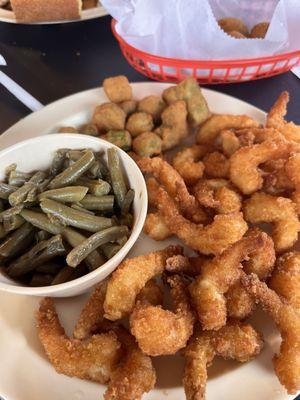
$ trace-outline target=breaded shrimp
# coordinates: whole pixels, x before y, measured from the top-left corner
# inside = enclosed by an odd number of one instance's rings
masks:
[[[155,307],[147,303],[138,301],[130,317],[130,328],[131,332],[135,337],[142,351],[148,355],[155,356],[171,354],[175,354],[179,350],[185,346],[189,338],[192,334],[195,317],[193,312],[190,306],[185,284],[182,278],[176,274],[165,278],[172,289],[170,290],[174,305],[174,312],[162,309],[159,305]]]
[[[178,202],[181,211],[189,218],[198,223],[205,222],[207,218],[205,213],[194,197],[188,191],[183,178],[179,174],[170,164],[158,157],[152,158],[144,158],[139,161],[138,164],[143,173],[151,173],[157,180],[160,184],[164,186],[166,190],[170,195],[173,198]],[[152,189],[154,192],[154,185],[152,181]]]
[[[296,206],[290,199],[283,197],[277,197],[261,192],[257,192],[251,196],[248,200],[245,201],[243,209],[245,218],[248,222],[256,224],[259,223],[272,223],[272,237],[274,242],[275,248],[277,252],[282,252],[292,247],[296,242],[298,238],[298,233],[300,229],[300,224],[296,210]]]
[[[237,115],[219,114],[215,114],[207,120],[198,130],[196,139],[198,144],[212,144],[220,132],[225,129],[237,129],[254,127],[258,127],[260,125],[254,120],[246,115]]]
[[[169,229],[160,213],[156,212],[154,213],[148,213],[144,224],[143,231],[152,239],[158,241],[164,240],[172,236],[172,234]]]
[[[227,178],[229,175],[229,170],[230,164],[228,159],[225,155],[218,151],[214,151],[214,152],[209,153],[203,158],[204,170],[206,176],[213,178]]]
[[[222,131],[221,132],[219,136],[220,138],[220,146],[225,156],[229,157],[238,150],[241,146],[240,140],[239,139],[235,133],[231,130],[226,129]]]
[[[132,310],[136,301],[136,297],[149,280],[160,274],[164,271],[166,260],[173,255],[182,253],[182,248],[179,246],[170,246],[163,250],[136,257],[132,259],[127,259],[120,264],[116,271],[114,271],[109,280],[104,304],[105,318],[114,321],[128,315]]]
[[[300,153],[296,153],[298,154],[293,154],[289,159],[285,165],[285,170],[288,177],[294,185],[295,191],[292,195],[292,199],[295,203],[297,208],[297,212],[300,216],[300,172],[299,174],[300,168]],[[300,136],[300,132],[299,130],[299,134]]]
[[[158,190],[158,207],[159,211],[164,218],[166,224],[172,233],[176,235],[187,245],[191,247],[191,248],[204,254],[218,254],[225,250],[226,248],[240,239],[247,230],[248,227],[246,222],[244,221],[242,213],[235,213],[215,216],[213,222],[205,227],[193,223],[184,218],[180,213],[175,203],[169,195],[161,188]]]
[[[252,295],[256,302],[260,303],[263,308],[272,318],[276,324],[281,334],[282,338],[279,354],[274,357],[273,362],[275,371],[281,383],[286,389],[289,394],[296,394],[300,387],[300,315],[292,306],[283,302],[278,295],[263,282],[261,282],[255,274],[243,276],[241,281],[248,293]]]
[[[270,288],[274,290],[277,294],[283,297],[296,309],[300,311],[300,252],[290,252],[283,255],[277,260],[275,269],[268,283]]]
[[[213,360],[216,355],[220,356],[226,359],[233,359],[242,362],[246,362],[257,356],[263,347],[263,343],[261,335],[255,331],[253,327],[249,324],[241,323],[232,321],[218,331],[203,332],[203,331],[196,331],[190,340],[184,353],[185,357],[185,365],[183,383],[187,400],[205,400],[205,393],[207,377],[207,368],[212,364]]]
[[[170,273],[183,273],[190,276],[196,276],[201,273],[201,269],[204,263],[210,259],[209,257],[202,255],[195,257],[186,257],[182,255],[176,255],[167,259],[166,264],[165,270]]]
[[[172,162],[173,166],[181,176],[184,180],[187,185],[192,185],[196,183],[203,175],[204,169],[204,165],[201,160],[208,150],[208,146],[198,145],[193,145],[193,146],[185,148],[176,154]]]
[[[37,322],[38,335],[48,357],[57,372],[70,376],[75,376],[82,379],[90,380],[101,383],[106,383],[110,378],[121,356],[121,346],[114,332],[94,335],[87,339],[82,341],[75,339],[68,339],[63,328],[60,324],[52,298],[44,298],[41,302],[36,318]]]
[[[300,126],[296,125],[292,122],[287,122],[284,118],[287,112],[287,105],[289,101],[289,93],[286,91],[282,92],[277,100],[268,113],[266,125],[268,127],[274,128],[280,131],[284,136],[286,140],[300,143]]]
[[[263,244],[264,233],[260,233],[254,238],[247,237],[243,238],[228,248],[221,254],[204,264],[201,269],[201,273],[189,287],[192,303],[198,315],[201,325],[204,330],[217,330],[226,324],[227,314],[225,294],[229,289],[233,285],[240,279],[240,272],[242,267],[241,262],[249,257],[251,253],[261,247]]]

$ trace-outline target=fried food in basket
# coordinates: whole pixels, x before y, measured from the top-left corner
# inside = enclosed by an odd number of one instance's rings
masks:
[[[250,36],[252,38],[264,38],[268,30],[270,24],[268,23],[270,22],[261,22],[257,24],[251,29]]]
[[[241,34],[246,37],[250,34],[247,27],[241,19],[230,17],[224,17],[226,18],[219,19],[218,22],[219,26],[227,33],[234,31],[241,33]]]

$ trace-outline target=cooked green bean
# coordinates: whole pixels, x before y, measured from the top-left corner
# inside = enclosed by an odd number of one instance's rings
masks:
[[[5,207],[5,203],[4,205],[5,202],[1,199],[0,200],[0,212],[4,211]]]
[[[40,204],[42,210],[47,214],[53,215],[56,218],[63,224],[86,230],[92,232],[96,232],[106,228],[112,226],[112,222],[110,218],[101,217],[87,214],[81,211],[76,210],[61,203],[48,199],[43,199]]]
[[[29,284],[30,286],[35,287],[42,287],[51,285],[51,284],[53,280],[53,275],[40,273],[35,273],[32,278]]]
[[[82,150],[76,150],[68,149],[67,153],[66,154],[67,158],[72,161],[77,161],[84,155],[84,151]]]
[[[89,254],[100,246],[104,244],[109,242],[114,241],[118,238],[123,236],[128,233],[128,228],[125,226],[115,226],[95,233],[77,246],[69,253],[66,260],[68,265],[74,267],[80,264]]]
[[[23,205],[17,205],[19,206],[12,207],[5,210],[0,213],[0,221],[3,221],[5,219],[12,217],[12,216],[20,214],[23,208]]]
[[[36,271],[45,274],[50,274],[55,275],[62,267],[62,265],[58,263],[54,262],[48,262],[42,264],[36,268]]]
[[[64,283],[75,279],[81,276],[85,273],[85,270],[83,266],[79,266],[76,268],[72,268],[68,266],[64,266],[58,273],[53,280],[51,284],[52,285],[56,285]]]
[[[4,228],[3,224],[1,222],[0,224],[0,239],[3,239],[7,234],[7,232]]]
[[[116,240],[116,243],[122,246],[127,242],[128,238],[125,234],[124,236],[121,237]]]
[[[90,215],[95,215],[95,213],[82,207],[79,203],[73,203],[72,205],[71,203],[71,208],[75,209],[76,210],[84,212]]]
[[[18,229],[11,234],[0,246],[0,256],[6,258],[10,258],[17,255],[24,250],[30,245],[33,240],[34,236],[34,227],[28,223],[25,223]]]
[[[18,228],[22,225],[24,224],[25,220],[19,215],[13,215],[11,216],[3,219],[3,226],[6,232],[9,232],[14,230]]]
[[[59,201],[62,202],[78,202],[82,200],[85,196],[88,191],[88,187],[78,186],[69,186],[61,188],[56,189],[48,190],[42,193],[38,196],[39,200],[46,198]]]
[[[25,274],[34,270],[38,266],[58,256],[65,254],[66,250],[63,244],[61,235],[56,235],[48,240],[44,241],[38,243],[34,246],[26,253],[11,263],[10,264],[7,270],[7,274],[11,277],[17,277]]]
[[[19,188],[15,186],[14,186],[1,182],[0,185],[0,198],[5,200],[8,199],[9,195],[16,191]]]
[[[91,178],[95,179],[98,178],[102,178],[102,179],[107,176],[108,172],[108,171],[104,164],[98,159],[96,159],[91,166],[88,172],[88,174]]]
[[[81,158],[58,175],[50,182],[49,187],[50,189],[54,189],[62,187],[71,184],[77,180],[88,170],[95,159],[94,155],[92,151],[87,151]]]
[[[134,200],[135,192],[133,189],[129,189],[126,194],[123,202],[121,206],[121,211],[122,215],[125,215],[129,213],[133,202]]]
[[[122,247],[123,246],[118,244],[112,243],[107,243],[101,246],[101,250],[104,254],[107,259],[111,259]]]
[[[81,206],[89,210],[106,211],[112,211],[114,206],[114,196],[110,195],[102,196],[101,197],[90,195],[87,194],[79,203]]]
[[[36,232],[35,236],[35,240],[37,243],[41,241],[49,239],[51,236],[52,235],[48,232],[44,230],[39,230],[41,231]]]
[[[66,228],[63,232],[62,234],[64,239],[74,248],[86,240],[86,237],[81,234],[78,232],[70,228]],[[97,250],[93,250],[85,259],[85,261],[88,266],[90,270],[94,270],[105,263],[105,260]]]
[[[29,181],[15,191],[9,195],[8,199],[10,204],[13,206],[15,206],[24,202],[25,200],[32,201],[32,197],[29,193],[36,188],[38,184],[39,184],[44,180],[46,176],[45,172],[39,171],[38,171],[31,177]],[[27,199],[28,196],[29,195],[30,199]]]
[[[32,173],[26,173],[13,169],[15,170],[11,170],[8,176],[8,182],[9,184],[14,186],[18,186],[18,187],[23,185],[32,177]]]
[[[56,150],[50,169],[50,174],[51,176],[55,176],[62,171],[66,157],[66,149],[61,149],[57,151]]]
[[[106,195],[110,192],[111,188],[110,184],[109,183],[105,181],[100,179],[94,180],[90,180],[85,178],[81,178],[75,183],[77,184],[88,187],[89,191],[89,193],[94,195],[97,196],[102,196]]]
[[[129,213],[123,216],[122,214],[119,219],[119,224],[128,226],[130,229],[133,225],[134,219],[132,214]]]
[[[115,148],[111,148],[107,150],[108,160],[108,164],[111,181],[114,193],[116,197],[117,202],[120,208],[122,207],[122,204],[124,200],[127,190],[123,175],[120,164],[120,160],[118,156],[117,150]]]
[[[20,215],[28,222],[39,229],[44,230],[50,233],[55,235],[61,233],[61,232],[63,228],[62,226],[56,225],[50,222],[48,217],[44,214],[39,212],[26,209],[25,209],[21,211]]]

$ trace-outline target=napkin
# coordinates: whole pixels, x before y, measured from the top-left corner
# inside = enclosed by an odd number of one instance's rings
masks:
[[[300,49],[299,23],[300,19],[300,0],[178,0],[102,0],[102,4],[106,9],[117,21],[116,30],[124,40],[136,48],[149,53],[165,57],[187,59],[235,59],[267,56]],[[228,16],[240,18],[245,22],[249,29],[259,22],[270,21],[270,25],[265,39],[235,39],[226,34],[217,24],[217,20]]]

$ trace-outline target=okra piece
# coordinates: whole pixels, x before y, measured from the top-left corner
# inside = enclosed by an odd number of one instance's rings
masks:
[[[55,224],[51,223],[48,217],[44,214],[39,212],[26,209],[25,209],[21,211],[20,215],[28,222],[37,228],[41,230],[44,230],[52,234],[56,235],[62,232],[63,227]]]
[[[113,190],[116,197],[117,203],[120,208],[121,208],[127,192],[127,190],[120,164],[120,160],[116,149],[115,148],[111,148],[107,150],[108,160],[108,164],[111,181]]]
[[[79,179],[90,167],[95,159],[94,155],[92,151],[86,151],[81,158],[58,175],[50,182],[49,187],[51,189],[56,189],[64,186],[69,185]]]
[[[62,202],[78,202],[82,200],[84,198],[88,191],[88,187],[78,186],[68,186],[70,187],[65,187],[56,189],[48,190],[40,194],[38,197],[39,200],[42,200],[46,198],[59,201]]]
[[[56,235],[49,239],[38,243],[34,246],[26,253],[10,264],[7,270],[7,274],[11,277],[17,277],[25,274],[31,271],[35,270],[36,267],[58,256],[64,255],[66,251],[65,247],[64,247],[61,235]]]
[[[114,206],[114,196],[112,195],[101,196],[101,197],[91,195],[87,194],[79,203],[81,206],[89,210],[106,211],[112,211]]]
[[[11,185],[1,182],[0,185],[0,199],[4,199],[4,200],[8,199],[9,196],[19,188],[16,186]]]
[[[32,190],[33,190],[45,179],[46,175],[43,171],[37,171],[31,178],[31,179],[22,186],[15,191],[9,195],[8,199],[10,204],[13,206],[19,205],[20,204],[27,200],[32,201],[31,199],[33,198],[32,194],[33,194]],[[27,198],[29,194],[29,199],[27,199]]]
[[[0,256],[6,258],[10,258],[17,255],[24,250],[30,245],[34,238],[34,228],[30,223],[25,223],[18,229],[11,234],[0,246]]]
[[[82,126],[80,130],[80,133],[93,136],[99,136],[99,133],[96,125],[94,124],[87,124],[83,126]]]
[[[88,214],[84,212],[76,210],[61,203],[48,199],[44,199],[40,204],[41,208],[45,213],[53,216],[59,220],[63,225],[67,225],[92,232],[98,232],[98,231],[112,226],[112,222],[110,218],[101,217]]]
[[[40,273],[35,273],[32,278],[29,284],[32,287],[37,287],[50,286],[53,280],[53,275]]]
[[[128,228],[125,226],[116,226],[97,232],[85,240],[73,249],[68,255],[66,260],[69,266],[75,267],[81,263],[91,252],[95,250],[100,246],[106,243],[115,241],[118,238],[128,234]]]
[[[111,188],[110,184],[109,183],[105,181],[100,179],[95,180],[91,180],[84,178],[82,178],[77,181],[77,184],[88,187],[89,191],[89,193],[99,197],[102,196],[106,195],[110,192]]]
[[[66,228],[63,232],[62,234],[64,239],[74,248],[86,240],[86,237],[81,234],[78,232],[70,228]],[[93,251],[85,258],[85,262],[88,266],[90,270],[94,270],[105,263],[105,259],[102,256],[96,249],[95,251]]]
[[[121,206],[121,211],[122,215],[125,215],[129,213],[133,202],[134,200],[135,192],[133,189],[129,189],[126,194],[123,202]]]
[[[48,262],[42,264],[36,268],[36,272],[39,272],[45,274],[51,274],[53,280],[53,275],[55,275],[62,269],[62,265],[55,262]]]
[[[18,228],[22,225],[24,224],[25,220],[19,215],[13,215],[7,218],[4,218],[3,222],[3,226],[6,232],[9,232],[14,230]]]
[[[85,273],[85,269],[82,265],[77,268],[72,268],[68,266],[64,266],[58,273],[53,280],[51,284],[51,285],[55,285],[64,283],[75,279],[81,276]]]
[[[101,250],[107,259],[111,259],[114,255],[118,253],[118,252],[122,247],[123,246],[118,244],[112,243],[107,243],[101,246]]]

